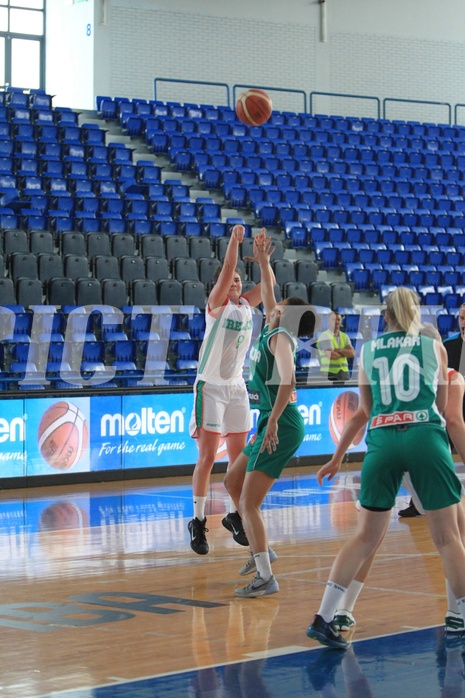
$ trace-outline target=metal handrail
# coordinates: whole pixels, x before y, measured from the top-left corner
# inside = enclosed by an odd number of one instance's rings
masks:
[[[458,108],[464,108],[465,106],[465,104],[463,103],[456,103],[454,107],[454,125],[457,125],[457,114]]]
[[[372,100],[377,103],[377,118],[380,118],[381,109],[380,104],[380,100],[378,97],[372,96],[354,94],[338,93],[328,92],[312,91],[309,95],[309,109],[311,114],[313,114],[313,96],[317,95],[324,96],[358,99]]]
[[[441,106],[446,106],[448,109],[449,118],[448,122],[451,126],[452,116],[452,109],[451,104],[447,102],[444,102],[425,100],[407,99],[395,98],[383,98],[383,118],[386,118],[386,106],[387,102],[399,102],[408,103],[425,104]]]
[[[276,92],[281,92],[297,94],[301,94],[303,97],[303,113],[306,113],[307,105],[307,100],[305,91],[303,90],[283,88],[256,85],[238,84],[233,85],[233,102],[235,105],[236,99],[236,90],[239,89],[243,90],[246,89],[260,89],[267,92],[273,91]]]
[[[205,81],[191,80],[187,80],[158,77],[154,79],[154,99],[157,100],[157,83],[161,82],[180,83],[198,85],[204,85],[220,87],[224,87],[226,90],[227,102],[227,106],[230,107],[230,89],[228,83],[216,82]]]

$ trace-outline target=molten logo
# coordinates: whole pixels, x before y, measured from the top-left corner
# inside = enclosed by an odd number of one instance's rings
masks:
[[[151,435],[173,433],[180,433],[184,432],[184,413],[180,410],[169,412],[161,410],[156,412],[151,408],[142,407],[139,413],[133,412],[125,415],[119,413],[102,415],[100,432],[102,437],[107,436],[124,436]]]

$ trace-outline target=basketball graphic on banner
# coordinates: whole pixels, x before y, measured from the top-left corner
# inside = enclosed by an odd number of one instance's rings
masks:
[[[329,427],[331,436],[335,444],[339,443],[345,425],[357,410],[359,405],[359,395],[354,391],[349,390],[340,394],[334,401],[331,407],[329,419]],[[364,426],[356,435],[352,443],[348,448],[352,448],[357,445],[362,441],[365,431]]]
[[[59,401],[48,408],[41,418],[38,429],[38,440],[39,450],[44,460],[52,467],[58,470],[68,470],[79,461],[85,451],[88,441],[88,427],[83,413],[72,403],[65,401]]]

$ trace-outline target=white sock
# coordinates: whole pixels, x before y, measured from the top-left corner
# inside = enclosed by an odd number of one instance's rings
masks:
[[[256,566],[258,573],[262,579],[266,582],[270,579],[272,575],[270,559],[268,550],[265,552],[261,552],[254,555]]]
[[[194,510],[194,517],[202,521],[205,517],[205,508],[207,497],[195,496],[195,494],[193,498]]]
[[[237,512],[237,508],[235,504],[233,499],[230,496],[229,498],[229,513],[233,513]]]
[[[346,592],[347,588],[329,580],[328,581],[323,596],[318,614],[322,617],[325,622],[331,622],[333,619],[337,609],[341,608],[341,600]]]
[[[352,613],[354,607],[359,595],[363,588],[364,583],[354,579],[350,584],[341,601],[340,609],[348,611]]]
[[[460,610],[458,606],[457,601],[450,587],[448,580],[446,578],[445,582],[446,582],[447,610],[460,615]]]
[[[460,613],[465,623],[465,597],[462,597],[458,599],[457,598],[456,602]]]

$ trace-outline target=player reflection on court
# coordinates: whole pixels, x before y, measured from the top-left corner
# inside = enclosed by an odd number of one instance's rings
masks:
[[[440,698],[462,698],[465,694],[465,681],[463,653],[464,649],[462,633],[450,633],[446,635],[443,631],[443,627],[438,629],[437,643],[436,662],[438,670],[438,679],[441,689]]]
[[[337,651],[325,649],[318,653],[317,657],[312,657],[307,667],[307,672],[312,688],[325,698],[338,698],[342,695],[352,698],[373,698],[373,693],[355,654],[354,645],[351,645],[346,651]],[[343,692],[340,691],[343,686]]]
[[[335,480],[330,492],[329,498],[331,519],[331,523],[339,532],[348,532],[354,529],[357,524],[357,516],[358,512],[356,506],[359,497],[360,489],[360,472],[342,472]]]
[[[262,672],[265,661],[246,661],[237,663],[237,646],[242,647],[244,656],[267,647],[273,622],[277,618],[279,611],[279,601],[274,600],[252,605],[246,604],[241,600],[235,599],[229,603],[227,623],[224,635],[224,646],[219,649],[217,633],[208,630],[204,608],[194,607],[192,619],[192,643],[193,655],[198,667],[206,666],[207,668],[196,674],[191,686],[193,696],[203,696],[207,695],[211,698],[248,698],[255,693],[265,698],[275,695],[268,691],[263,679]],[[230,664],[218,669],[212,665],[224,664],[224,647]],[[246,622],[244,622],[244,608],[246,608]],[[215,647],[218,647],[218,656],[215,656]],[[228,652],[231,647],[232,653]]]

